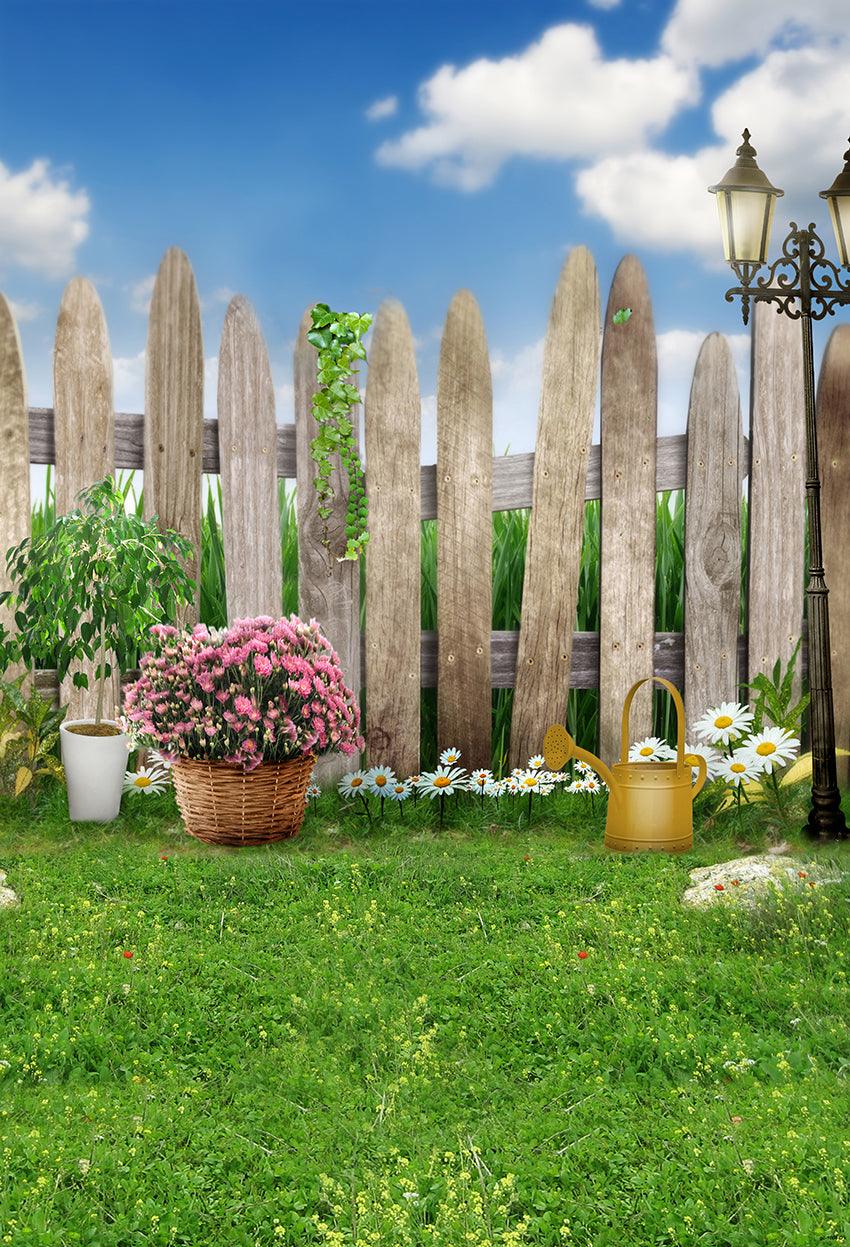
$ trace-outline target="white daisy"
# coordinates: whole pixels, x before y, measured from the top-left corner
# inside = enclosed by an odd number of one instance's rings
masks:
[[[581,775],[589,773],[592,773],[592,767],[586,762],[582,760],[576,760],[574,764],[575,770]]]
[[[409,798],[411,794],[411,786],[408,781],[395,779],[386,793],[387,798],[399,802],[401,802]]]
[[[584,779],[575,779],[569,784],[565,790],[568,793],[576,794],[584,791]]]
[[[528,770],[538,771],[545,766],[545,758],[541,755],[533,755],[528,761]]]
[[[477,769],[472,771],[469,780],[469,784],[472,789],[480,792],[486,790],[487,785],[491,783],[493,779],[493,775],[491,771],[486,769]]]
[[[715,745],[719,744],[726,745],[749,730],[753,722],[754,714],[748,707],[739,703],[723,702],[717,706],[709,709],[693,726],[694,733],[701,739]]]
[[[539,772],[532,770],[525,770],[517,779],[517,791],[523,793],[530,793],[543,795],[544,789],[551,792],[551,786],[544,781],[542,776]]]
[[[790,732],[778,727],[769,727],[759,733],[751,735],[743,744],[740,752],[748,756],[759,769],[769,773],[790,763],[796,756],[800,743]]]
[[[632,744],[628,757],[628,762],[646,762],[669,761],[675,758],[675,754],[665,740],[652,736]]]
[[[422,774],[418,785],[419,791],[433,799],[439,796],[453,796],[456,792],[465,790],[467,786],[463,770],[456,767],[449,767],[444,765],[439,767],[433,772],[426,772]]]
[[[316,784],[311,783],[307,788],[306,793],[306,798],[309,800],[316,800],[321,797],[321,788]]]
[[[580,782],[581,786],[580,790],[591,795],[600,794],[604,786],[601,780],[594,774],[585,776]]]
[[[341,779],[338,786],[338,791],[343,797],[352,798],[365,794],[368,789],[368,773],[362,770],[358,770],[345,774]]]
[[[707,776],[709,780],[717,777],[719,764],[722,760],[722,756],[719,751],[709,744],[702,743],[695,745],[686,742],[685,746],[684,761],[691,766],[693,778],[697,777],[698,771],[697,756],[701,756],[705,759],[707,770]]]
[[[129,771],[125,774],[124,783],[124,790],[128,792],[137,792],[149,794],[164,792],[166,784],[165,777],[159,772],[147,767],[140,767],[136,772]]]
[[[451,767],[457,764],[461,758],[461,752],[456,748],[448,748],[443,751],[440,756],[440,764],[444,767]]]
[[[485,786],[483,790],[485,796],[496,798],[500,796],[503,790],[502,785],[502,781],[493,779],[491,779]]]
[[[754,762],[750,756],[746,756],[743,751],[738,751],[732,758],[722,758],[717,769],[717,774],[733,785],[747,785],[761,774],[762,768]]]
[[[370,791],[380,796],[386,796],[391,786],[397,778],[391,768],[381,766],[377,766],[370,769],[366,775],[366,784]]]

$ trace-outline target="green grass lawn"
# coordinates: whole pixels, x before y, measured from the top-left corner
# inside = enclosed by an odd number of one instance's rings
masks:
[[[0,1242],[21,1245],[269,1247],[273,1244],[641,1247],[691,1244],[813,1247],[850,1241],[847,1035],[850,884],[800,889],[753,913],[733,904],[691,913],[678,901],[692,866],[739,854],[735,836],[760,844],[757,828],[717,824],[688,857],[606,855],[600,829],[566,797],[553,798],[530,828],[519,805],[480,813],[471,807],[437,831],[434,807],[391,811],[382,827],[340,813],[335,797],[322,798],[297,840],[262,851],[215,851],[183,836],[170,797],[136,798],[114,828],[71,827],[58,792],[36,809],[0,809],[0,861],[23,904],[0,915]],[[818,849],[848,867],[850,851]]]

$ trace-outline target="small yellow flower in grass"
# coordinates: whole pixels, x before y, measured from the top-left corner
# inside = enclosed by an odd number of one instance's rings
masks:
[[[128,792],[137,792],[150,794],[163,792],[165,788],[165,779],[162,774],[150,768],[142,767],[134,772],[127,771],[124,781],[124,790]]]
[[[749,737],[743,746],[742,750],[757,768],[768,773],[793,761],[796,756],[800,743],[790,732],[778,727],[770,727]]]
[[[739,703],[723,702],[717,706],[708,709],[702,717],[694,724],[693,729],[698,737],[712,744],[728,745],[730,741],[746,733],[751,727],[754,717],[753,712],[747,707]]]

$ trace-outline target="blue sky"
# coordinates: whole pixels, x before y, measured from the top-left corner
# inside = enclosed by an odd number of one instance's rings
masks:
[[[728,332],[741,365],[748,349],[736,312],[722,301],[728,274],[719,263],[714,207],[704,188],[729,167],[740,128],[750,125],[764,170],[788,192],[777,225],[792,215],[819,216],[818,190],[833,180],[850,130],[846,0],[812,0],[802,26],[789,0],[376,0],[360,3],[157,2],[4,0],[0,7],[0,287],[18,308],[33,405],[51,405],[51,341],[62,286],[75,271],[93,278],[104,302],[116,364],[116,406],[141,409],[146,297],[161,254],[172,243],[188,251],[201,291],[210,382],[227,300],[237,290],[252,299],[264,328],[275,373],[280,419],[291,416],[291,342],[303,307],[319,299],[347,308],[372,311],[389,294],[404,302],[417,339],[425,419],[424,458],[432,458],[433,405],[440,327],[455,289],[468,286],[480,300],[493,356],[497,450],[533,447],[541,342],[558,271],[570,245],[589,245],[600,270],[602,301],[620,255],[636,250],[650,274],[662,372],[661,433],[684,428],[689,372],[702,334],[716,328]],[[213,415],[216,395],[210,383],[205,405]]]

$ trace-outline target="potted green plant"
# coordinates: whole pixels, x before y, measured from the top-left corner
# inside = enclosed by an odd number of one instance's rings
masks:
[[[105,715],[106,686],[114,671],[132,667],[141,644],[153,624],[175,618],[179,607],[193,600],[195,586],[183,567],[192,552],[191,543],[174,531],[160,531],[156,517],[147,520],[126,511],[124,495],[110,476],[79,494],[79,508],[61,516],[36,540],[29,538],[7,552],[6,561],[13,589],[0,595],[0,602],[13,606],[16,632],[11,634],[0,624],[0,663],[24,662],[28,668],[54,663],[60,683],[73,669],[72,682],[77,688],[89,688],[88,674],[77,665],[86,661],[94,664],[96,704],[95,717],[62,722],[60,740],[72,821],[110,821],[119,811],[129,740],[119,724]]]

